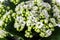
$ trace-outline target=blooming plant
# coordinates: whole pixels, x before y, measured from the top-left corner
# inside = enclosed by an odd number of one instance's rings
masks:
[[[18,32],[22,33],[23,36],[27,38],[31,38],[36,34],[34,33],[39,33],[37,34],[41,37],[47,37],[51,36],[52,32],[53,32],[55,27],[58,26],[60,27],[60,0],[56,1],[58,0],[52,0],[51,3],[45,2],[42,0],[31,0],[33,1],[30,0],[26,1],[22,1],[22,2],[19,0],[0,0],[0,38],[4,38],[5,37],[9,34],[12,35],[10,34],[14,35],[14,33],[16,33],[11,30],[12,31],[12,33],[9,31],[8,32],[7,29],[9,30],[9,28],[10,26],[10,29],[14,28],[12,29],[15,30]]]

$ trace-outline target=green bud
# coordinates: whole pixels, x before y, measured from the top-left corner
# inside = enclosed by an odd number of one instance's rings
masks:
[[[42,37],[46,36],[45,35],[45,33],[41,32],[39,35]]]
[[[49,23],[49,27],[52,28],[50,27],[54,27],[52,23]]]

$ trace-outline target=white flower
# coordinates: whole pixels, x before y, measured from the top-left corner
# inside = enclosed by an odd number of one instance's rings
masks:
[[[38,28],[42,28],[44,24],[41,22],[36,22],[36,27]]]
[[[35,16],[35,18],[38,14],[37,11],[31,10],[30,13],[31,16]]]
[[[37,21],[35,17],[30,18],[32,19],[32,22],[36,22]]]
[[[33,22],[37,22],[36,16],[35,18],[33,15],[28,17],[27,16],[28,20],[31,20]]]
[[[38,10],[38,7],[37,6],[33,6],[32,9],[34,10]]]
[[[54,5],[52,8],[53,10],[53,12],[60,12],[58,7],[56,6],[58,5]]]
[[[22,11],[17,11],[18,16],[19,15],[22,15]]]
[[[20,25],[24,27],[25,25],[25,21],[23,21],[19,23]]]
[[[24,20],[22,16],[18,16],[16,19],[17,21],[22,22]]]
[[[21,25],[19,26],[25,26],[25,22],[23,17],[22,16],[18,16],[16,19],[16,20],[18,23],[19,24]]]
[[[18,28],[17,29],[21,27],[22,29],[25,25],[25,22],[20,23],[16,22],[14,25],[14,28]]]
[[[28,4],[26,1],[26,5],[27,4],[29,8],[33,8],[31,7],[34,6],[34,2],[32,1],[28,1]]]
[[[48,3],[42,2],[42,6],[43,6],[50,9],[51,7]]]
[[[30,20],[29,20],[25,23],[27,23],[27,26],[32,26],[36,24],[32,21]]]
[[[19,9],[20,3],[17,7],[16,5],[15,11],[18,11],[20,8]]]
[[[23,7],[27,9],[28,7],[28,5],[24,5]]]
[[[42,10],[43,15],[44,13],[45,18],[48,18],[49,16],[48,12],[46,11],[48,10],[43,9],[45,10]]]
[[[15,28],[19,28],[21,26],[17,23],[15,23],[14,26]]]
[[[36,14],[36,11],[32,10],[30,13],[32,14]]]
[[[59,14],[60,13],[56,12],[52,15],[55,17],[59,16]]]
[[[47,37],[51,35],[52,33],[52,32],[49,28],[46,32],[46,36],[44,37]]]
[[[56,22],[55,18],[50,18],[50,22],[53,22],[51,23],[56,24]]]
[[[0,21],[0,26],[2,26],[4,22],[1,20]]]

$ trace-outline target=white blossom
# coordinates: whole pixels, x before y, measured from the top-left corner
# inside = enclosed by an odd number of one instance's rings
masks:
[[[56,12],[52,15],[55,17],[59,16],[59,14],[60,13]]]
[[[28,5],[24,5],[23,8],[27,9],[28,7]]]
[[[36,27],[38,28],[42,28],[44,24],[41,22],[36,22]]]
[[[51,7],[48,3],[42,2],[42,4],[41,5],[45,7],[50,9]]]
[[[29,1],[25,3],[27,4],[29,8],[32,8],[34,5],[34,1]]]
[[[20,17],[17,17],[16,21],[17,19],[17,21],[20,25],[21,26],[25,26],[25,22],[23,17],[22,16],[18,16]]]
[[[44,37],[47,37],[51,35],[52,33],[52,32],[49,28],[46,32],[46,36]]]
[[[31,9],[30,13],[35,14],[36,14],[36,11],[32,10]]]
[[[48,10],[43,9],[45,10],[42,10],[43,15],[44,13],[45,18],[48,18],[49,16],[48,12],[46,11]]]
[[[20,22],[20,25],[24,27],[25,25],[25,21],[21,21],[23,22]]]
[[[27,26],[31,26],[35,25],[35,22],[31,21],[33,20],[29,20],[25,23],[27,23]]]
[[[14,25],[15,28],[19,28],[20,26],[20,24],[16,23]]]
[[[37,11],[31,10],[30,13],[31,16],[33,16],[37,17],[39,14],[38,15]]]
[[[22,16],[18,16],[16,19],[17,21],[22,22],[24,20]]]
[[[22,15],[22,11],[17,11],[18,16],[19,15]]]
[[[34,10],[38,10],[38,7],[37,6],[33,6],[32,9]]]

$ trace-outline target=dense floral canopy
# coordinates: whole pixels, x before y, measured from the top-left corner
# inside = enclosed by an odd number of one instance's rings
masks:
[[[11,28],[14,27],[19,32],[23,31],[24,30],[24,36],[28,38],[32,38],[34,36],[34,32],[38,33],[39,36],[41,36],[41,37],[49,37],[52,33],[54,31],[54,27],[59,26],[60,27],[60,1],[59,0],[57,1],[56,0],[52,0],[51,3],[45,2],[43,0],[32,0],[31,2],[30,0],[27,1],[22,1],[21,3],[20,0],[0,0],[0,36],[1,38],[5,37],[7,34],[9,34],[10,32],[6,31],[6,28],[11,25],[12,22],[14,22]],[[12,5],[14,5],[12,6]],[[26,28],[26,29],[25,28]],[[25,30],[24,29],[25,29]],[[13,31],[12,31],[13,32]]]

